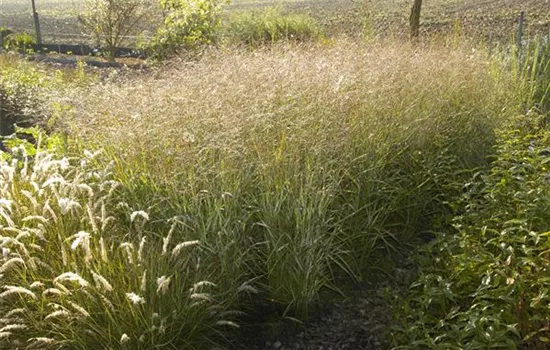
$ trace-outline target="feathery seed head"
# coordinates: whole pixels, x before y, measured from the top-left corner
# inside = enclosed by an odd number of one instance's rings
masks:
[[[146,221],[149,221],[149,215],[145,211],[139,210],[140,211],[136,211],[132,212],[130,217],[131,221],[132,222],[136,221],[135,220],[138,216],[143,218],[145,222]]]
[[[11,295],[25,295],[29,296],[33,299],[37,299],[36,295],[31,291],[25,288],[17,286],[11,286],[7,285],[5,286],[4,287],[5,291],[1,293],[0,294],[0,299],[3,299]]]
[[[162,276],[158,278],[157,279],[157,294],[159,294],[164,295],[168,290],[171,279],[170,277]]]
[[[53,281],[54,284],[59,284],[64,281],[77,282],[79,286],[83,287],[85,288],[89,286],[89,283],[83,278],[77,274],[72,272],[66,272],[56,277]]]
[[[93,278],[97,288],[101,290],[106,292],[110,292],[114,290],[111,284],[104,277],[97,273],[91,270]]]
[[[192,241],[190,241],[182,242],[175,246],[173,250],[172,251],[172,256],[175,257],[180,253],[183,248],[192,246],[196,245],[200,243],[200,241],[196,240]]]
[[[126,295],[129,301],[133,303],[135,305],[143,304],[145,303],[145,299],[142,297],[132,292],[133,293],[126,293]]]
[[[54,318],[60,318],[60,319],[64,318],[68,318],[72,315],[66,310],[57,310],[47,315],[44,320],[48,320]]]

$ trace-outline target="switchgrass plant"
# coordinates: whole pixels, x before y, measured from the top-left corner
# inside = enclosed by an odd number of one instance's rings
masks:
[[[549,34],[545,36],[536,36],[525,41],[521,47],[514,47],[514,51],[510,54],[512,71],[519,83],[526,91],[525,108],[528,109],[534,107],[540,110],[550,111],[550,49]]]
[[[176,217],[166,223],[170,230],[151,232],[151,228],[158,219],[141,209],[116,200],[119,183],[113,179],[112,167],[99,167],[95,159],[100,153],[86,151],[79,157],[65,157],[59,153],[60,141],[32,131],[37,147],[13,137],[8,142],[11,153],[1,153],[0,184],[0,325],[0,349],[62,348],[79,349],[139,349],[168,348],[202,349],[214,347],[221,338],[222,331],[229,327],[238,327],[233,321],[235,314],[231,308],[239,293],[238,286],[229,287],[231,281],[218,282],[220,275],[211,275],[200,261],[209,261],[210,251],[201,241],[181,234],[182,220]]]
[[[369,281],[372,270],[391,267],[391,260],[409,245],[431,236],[431,228],[443,225],[450,212],[445,203],[460,190],[460,185],[470,169],[485,166],[494,141],[494,129],[521,109],[524,94],[502,64],[478,49],[434,45],[414,46],[401,42],[381,42],[368,45],[342,41],[327,45],[277,45],[252,52],[234,49],[207,53],[201,61],[174,65],[154,73],[88,87],[56,99],[56,103],[67,106],[64,121],[86,146],[105,145],[104,162],[114,161],[113,177],[122,184],[120,196],[136,210],[141,209],[158,219],[152,232],[167,232],[169,217],[181,217],[184,239],[199,240],[212,257],[201,260],[201,267],[217,278],[215,284],[229,283],[260,292],[243,296],[241,302],[266,303],[283,313],[304,317],[324,286],[336,289],[335,277],[344,274]]]
[[[0,130],[0,134],[6,136],[14,132],[13,123],[22,126],[27,126],[39,124],[45,127],[48,122],[46,117],[48,113],[42,109],[48,99],[49,93],[62,91],[80,85],[88,85],[95,80],[94,74],[85,73],[83,65],[75,70],[54,70],[20,60],[16,54],[0,54],[0,108],[3,120]]]
[[[322,35],[322,31],[320,26],[314,18],[305,13],[283,13],[283,9],[280,7],[270,7],[257,10],[234,11],[229,13],[221,28],[221,36],[224,43],[230,45],[242,45],[255,48],[267,44],[271,44],[283,40],[296,42],[311,41],[319,39]]]

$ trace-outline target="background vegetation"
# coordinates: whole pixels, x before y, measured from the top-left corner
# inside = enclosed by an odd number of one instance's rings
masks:
[[[122,69],[97,72],[81,64],[75,69],[26,62],[13,53],[0,55],[1,117],[41,125],[5,138],[0,171],[0,348],[207,349],[228,346],[252,314],[266,314],[301,321],[316,313],[328,293],[347,294],[349,285],[378,282],[380,274],[391,275],[396,267],[407,267],[416,280],[406,292],[394,294],[395,327],[389,330],[387,347],[474,349],[478,348],[539,346],[548,340],[546,301],[548,249],[546,242],[547,123],[550,59],[547,37],[526,36],[522,46],[470,36],[466,25],[455,25],[451,34],[425,35],[438,25],[424,24],[420,42],[411,43],[400,35],[399,14],[380,31],[378,14],[399,9],[396,4],[371,3],[349,8],[361,19],[348,23],[358,35],[349,38],[343,12],[331,12],[331,18],[294,10],[305,2],[293,2],[278,8],[236,2],[226,15],[187,16],[179,2],[165,2],[168,14],[154,41],[173,58],[138,72]],[[451,5],[435,3],[426,13],[446,13]],[[200,46],[200,55],[185,55]],[[233,10],[245,5],[255,12]]]

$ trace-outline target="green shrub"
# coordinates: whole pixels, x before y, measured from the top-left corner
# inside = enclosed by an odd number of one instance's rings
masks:
[[[36,44],[36,39],[28,33],[24,32],[20,32],[16,33],[12,33],[5,36],[3,41],[3,45],[4,49],[11,51],[17,51],[22,50],[26,52],[32,51],[32,46]]]
[[[321,36],[321,31],[319,26],[314,18],[306,14],[298,13],[283,13],[281,7],[273,7],[260,10],[253,10],[231,13],[228,18],[223,27],[223,37],[226,42],[230,44],[242,44],[254,47],[275,42],[280,40],[303,41],[315,40]]]
[[[78,20],[85,30],[92,35],[97,44],[106,48],[107,58],[111,61],[115,60],[117,48],[125,41],[127,36],[135,32],[139,29],[144,18],[150,14],[148,1],[142,0],[86,0],[85,5],[85,10],[79,15]]]
[[[205,45],[212,43],[214,41],[220,21],[220,16],[223,2],[220,0],[160,0],[161,7],[166,14],[162,25],[158,28],[154,38],[150,45],[150,49],[155,57],[162,58],[182,51],[194,51]]]
[[[420,277],[412,286],[401,312],[401,326],[394,334],[399,349],[435,348],[456,349],[501,348],[513,349],[522,346],[539,346],[550,341],[547,321],[550,316],[547,293],[550,286],[547,268],[550,263],[548,232],[550,228],[550,197],[548,141],[550,137],[547,118],[532,113],[513,120],[499,133],[496,157],[489,171],[476,174],[466,186],[464,197],[455,203],[457,214],[454,221],[455,231],[439,235],[437,240],[429,245],[423,253]]]

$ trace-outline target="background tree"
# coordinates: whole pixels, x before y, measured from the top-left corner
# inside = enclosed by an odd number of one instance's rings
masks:
[[[79,20],[85,29],[93,35],[100,46],[104,46],[107,50],[107,58],[111,61],[115,61],[116,50],[122,43],[128,35],[135,32],[150,8],[148,0],[87,0],[85,11],[79,16]]]
[[[414,0],[414,2],[411,10],[410,21],[411,38],[416,38],[419,36],[420,22],[421,9],[422,5],[422,0]]]

